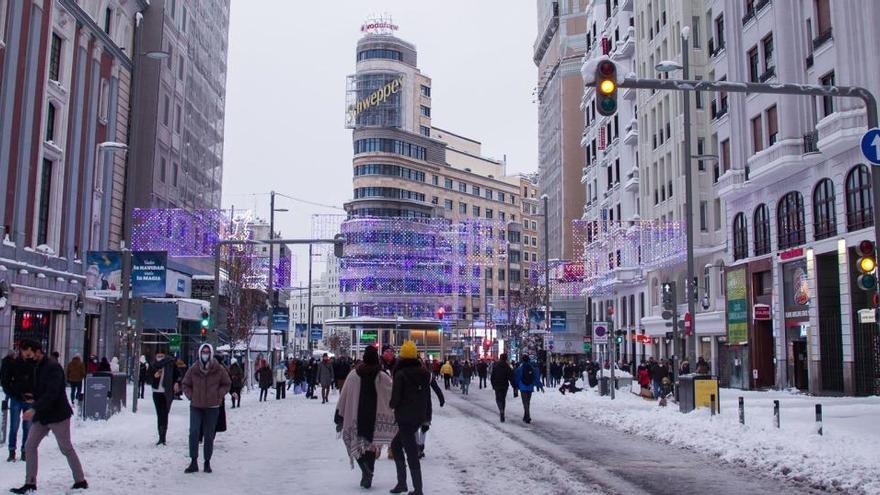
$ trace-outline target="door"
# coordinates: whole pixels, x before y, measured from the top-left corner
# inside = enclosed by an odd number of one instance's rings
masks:
[[[773,360],[774,354],[774,341],[772,333],[772,321],[760,320],[754,322],[754,334],[752,356],[752,365],[749,371],[752,377],[753,383],[753,387],[757,389],[772,387],[775,383],[775,376]],[[755,378],[755,371],[757,371],[757,378]]]
[[[804,390],[808,389],[807,354],[806,340],[797,340],[791,342],[794,361],[793,365],[794,373],[794,386],[799,389]]]

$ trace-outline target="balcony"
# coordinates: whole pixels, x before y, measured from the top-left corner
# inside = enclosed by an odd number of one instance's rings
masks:
[[[775,66],[772,66],[767,68],[764,72],[764,73],[759,76],[759,82],[764,83],[770,79],[775,76]]]
[[[633,56],[635,49],[635,27],[630,26],[624,34],[624,39],[618,42],[615,52],[612,58],[616,59],[621,58],[627,58]]]
[[[820,152],[827,156],[833,156],[853,147],[858,148],[860,140],[867,124],[864,108],[857,108],[836,111],[819,121],[816,127],[819,138],[817,142],[817,146]]]
[[[816,50],[827,42],[833,39],[832,32],[832,28],[829,27],[827,31],[819,35],[817,38],[813,39],[813,51]]]
[[[808,133],[803,136],[803,154],[815,153],[819,153],[818,144],[818,131],[813,131]]]
[[[771,184],[799,171],[804,167],[803,152],[804,143],[802,139],[784,139],[761,151],[749,158],[747,164],[750,170],[750,180],[760,182],[764,185]]]
[[[628,126],[626,127],[623,140],[625,144],[629,145],[633,145],[637,144],[639,135],[638,124],[636,120],[632,120]]]
[[[718,196],[725,199],[736,191],[742,189],[748,179],[745,169],[732,169],[727,171],[722,175],[720,176],[713,186]]]
[[[724,50],[725,46],[723,38],[716,46],[714,39],[709,39],[709,49],[710,57],[714,58],[720,55]]]
[[[627,174],[623,187],[624,190],[630,192],[634,192],[638,191],[640,181],[638,169],[636,169]]]

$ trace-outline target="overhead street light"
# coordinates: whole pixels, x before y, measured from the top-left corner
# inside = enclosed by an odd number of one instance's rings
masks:
[[[170,53],[165,51],[150,51],[146,52],[142,52],[141,55],[153,60],[164,60],[170,58]]]

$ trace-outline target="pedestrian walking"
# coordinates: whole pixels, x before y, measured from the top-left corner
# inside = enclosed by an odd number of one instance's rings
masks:
[[[276,394],[276,400],[286,399],[286,364],[282,361],[279,360],[274,369],[274,383]]]
[[[25,394],[23,399],[33,407],[21,414],[24,421],[33,421],[25,446],[26,458],[25,484],[18,488],[10,489],[12,493],[23,494],[35,491],[38,471],[38,448],[43,439],[52,431],[61,452],[66,458],[74,479],[73,490],[89,488],[81,463],[71,441],[70,429],[73,412],[65,392],[65,371],[58,362],[46,357],[39,342],[24,340],[20,345],[21,356],[33,370],[34,384],[33,391]]]
[[[428,429],[423,425],[417,433],[416,439],[417,441],[419,455],[419,459],[425,458],[425,447]],[[436,376],[431,373],[430,378],[430,387],[436,395],[441,409],[445,404],[445,398],[441,389],[436,380]],[[430,374],[431,367],[430,363],[424,362],[425,368]],[[432,421],[431,414],[433,408],[429,408],[429,414],[428,423]]]
[[[103,357],[100,362],[98,366],[98,372],[107,372],[107,373],[111,372],[111,368],[110,363],[106,357]]]
[[[75,354],[65,369],[65,376],[70,389],[70,400],[71,404],[77,404],[82,393],[82,386],[86,373],[86,369],[79,354]]]
[[[515,372],[515,382],[521,396],[524,410],[523,421],[528,424],[531,423],[530,408],[530,403],[533,391],[537,388],[542,390],[543,386],[540,374],[534,365],[531,363],[528,355],[522,356],[522,362]]]
[[[237,358],[232,358],[230,367],[228,370],[230,377],[230,392],[232,400],[232,408],[240,407],[241,393],[244,383],[244,372],[242,368],[239,364]]]
[[[322,397],[322,404],[329,402],[329,396],[330,388],[334,381],[334,372],[332,364],[330,362],[328,354],[324,353],[321,361],[318,367],[318,381],[321,385]]]
[[[395,494],[408,492],[406,469],[408,464],[414,490],[408,495],[423,495],[421,470],[416,435],[420,429],[427,433],[430,426],[431,411],[430,384],[430,375],[419,360],[417,346],[411,341],[406,341],[401,348],[400,357],[394,377],[390,404],[394,412],[398,427],[398,432],[391,444],[397,473],[397,484],[390,492]]]
[[[31,409],[31,405],[27,400],[27,396],[32,396],[34,392],[34,367],[32,363],[28,363],[23,357],[21,348],[19,349],[18,355],[14,357],[8,356],[4,359],[2,385],[4,391],[9,402],[9,431],[7,443],[9,454],[6,462],[14,462],[16,458],[17,439],[19,427],[22,429],[21,460],[26,460],[26,444],[32,424],[31,420],[24,418],[24,413]]]
[[[272,372],[268,365],[269,364],[262,360],[257,363],[258,368],[255,374],[255,380],[258,384],[260,388],[259,402],[267,401],[268,391],[272,384]]]
[[[469,361],[465,361],[461,371],[461,389],[463,395],[469,395],[469,385],[472,379],[474,369]]]
[[[476,368],[477,373],[478,377],[478,388],[482,389],[487,387],[488,365],[487,361],[484,358],[477,363]]]
[[[392,394],[392,380],[388,374],[383,372],[377,348],[373,346],[367,346],[364,352],[363,359],[347,377],[336,406],[334,419],[336,430],[343,441],[352,466],[356,460],[362,474],[360,486],[370,489],[375,468],[375,462],[381,447],[390,445],[398,432],[398,428],[390,405]]]
[[[349,359],[346,357],[343,357],[336,359],[333,369],[336,389],[341,392],[346,378],[351,370],[351,365]]]
[[[450,384],[454,370],[449,360],[448,360],[441,366],[441,373],[443,376],[444,382],[444,386],[446,390],[450,390]]]
[[[110,365],[110,372],[113,373],[118,373],[120,370],[119,361],[117,357],[113,357],[111,360]]]
[[[166,355],[164,351],[158,350],[154,356],[154,361],[148,368],[145,374],[151,381],[152,396],[157,418],[158,440],[156,445],[165,445],[168,425],[168,418],[175,394],[179,388],[179,372],[174,358]]]
[[[502,353],[497,361],[493,366],[490,382],[495,394],[496,402],[499,412],[501,422],[505,422],[506,395],[509,388],[513,388],[514,399],[518,396],[518,389],[515,382],[515,374],[513,369],[508,362],[508,354]]]
[[[190,465],[185,469],[184,473],[193,473],[198,471],[198,457],[199,437],[202,436],[204,441],[204,473],[212,473],[210,462],[212,457],[215,432],[222,402],[231,385],[231,381],[225,369],[215,361],[213,347],[208,344],[202,344],[199,348],[199,360],[189,368],[182,381],[183,391],[190,403],[189,455],[191,459]]]
[[[287,362],[287,375],[288,379],[287,384],[287,390],[289,390],[291,386],[295,384],[296,370],[296,362],[293,358],[289,358]]]
[[[138,386],[138,398],[143,399],[145,392],[145,388],[147,380],[148,363],[145,355],[141,355],[139,361]]]
[[[99,371],[99,365],[97,356],[91,355],[87,364],[87,375],[91,375]]]
[[[453,387],[459,387],[460,383],[461,369],[461,364],[458,359],[454,359],[452,363],[452,383]]]

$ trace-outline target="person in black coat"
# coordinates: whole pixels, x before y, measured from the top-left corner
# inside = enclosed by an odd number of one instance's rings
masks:
[[[267,361],[262,361],[255,375],[256,380],[260,388],[260,396],[259,401],[262,402],[267,400],[268,390],[271,386],[273,381],[272,371]]]
[[[422,364],[429,373],[430,379],[430,387],[436,395],[441,409],[445,404],[445,398],[441,388],[437,382],[437,376],[431,373],[428,362],[424,361]],[[419,451],[419,460],[425,457],[425,450],[426,436],[428,429],[428,425],[423,425],[417,435],[417,443]],[[430,424],[432,420],[432,412],[433,408],[432,404],[428,411],[428,419],[427,423]]]
[[[3,389],[9,402],[10,427],[8,441],[9,456],[6,461],[11,462],[15,460],[15,455],[19,426],[21,426],[22,433],[21,460],[25,460],[25,446],[31,426],[31,420],[22,420],[22,414],[31,408],[30,404],[26,402],[25,395],[33,393],[34,381],[34,366],[24,360],[21,356],[9,355],[3,359],[2,375],[1,379]]]
[[[400,350],[400,358],[397,363],[397,369],[394,375],[390,407],[394,410],[395,418],[398,424],[398,432],[391,444],[392,450],[397,472],[397,484],[390,493],[407,493],[406,465],[409,465],[414,490],[409,495],[422,495],[422,480],[416,434],[421,429],[427,431],[431,417],[430,374],[419,361],[417,348],[413,342],[407,340]]]
[[[37,489],[36,483],[38,463],[38,449],[41,442],[51,431],[62,453],[66,457],[74,479],[73,489],[87,489],[88,485],[78,456],[71,442],[70,429],[73,412],[67,398],[65,372],[57,361],[47,358],[38,342],[25,340],[20,345],[21,355],[30,365],[35,366],[35,381],[33,393],[27,393],[24,398],[33,407],[22,415],[24,420],[34,421],[25,446],[26,456],[26,468],[25,483],[22,487],[11,489],[12,493],[28,493]]]
[[[153,363],[148,366],[143,376],[151,383],[152,395],[157,417],[158,440],[156,445],[165,445],[169,414],[174,398],[174,394],[178,392],[179,386],[180,374],[174,358],[166,355],[163,351],[156,351]]]
[[[491,376],[490,382],[495,393],[497,406],[499,410],[500,418],[501,423],[505,421],[506,395],[509,387],[513,387],[514,397],[518,397],[518,390],[515,384],[515,374],[513,369],[508,362],[508,357],[506,353],[502,353],[499,357],[499,360],[494,364]]]
[[[476,369],[478,376],[479,380],[478,387],[480,389],[487,387],[488,367],[488,363],[484,360],[480,360],[476,365]]]

